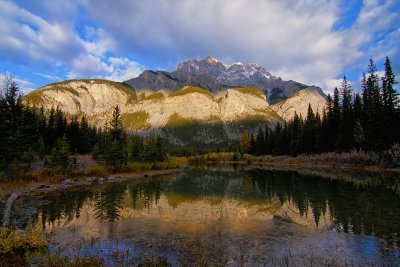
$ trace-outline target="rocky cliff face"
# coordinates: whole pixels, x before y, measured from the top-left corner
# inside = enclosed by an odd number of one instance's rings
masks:
[[[308,107],[310,104],[315,114],[316,113],[322,114],[326,107],[326,98],[321,89],[314,87],[315,88],[310,87],[309,89],[305,90],[301,90],[295,93],[287,99],[286,99],[271,106],[271,108],[279,114],[283,119],[287,121],[293,119],[295,113],[302,116],[305,119],[307,115]]]
[[[138,90],[145,89],[157,90],[164,89],[175,91],[185,86],[195,86],[203,88],[215,93],[224,90],[228,88],[248,86],[256,87],[262,90],[268,98],[269,103],[275,103],[288,97],[299,90],[313,88],[307,85],[293,81],[285,81],[278,77],[274,76],[263,67],[257,64],[244,64],[239,62],[231,65],[226,65],[211,57],[201,60],[194,59],[180,63],[176,71],[172,72],[158,71],[146,71],[137,77],[124,82],[128,85]]]
[[[100,80],[76,80],[48,85],[27,95],[23,100],[30,104],[38,106],[42,105],[47,109],[58,106],[62,110],[71,115],[86,115],[90,123],[99,127],[104,127],[109,119],[113,108],[118,104],[122,113],[122,121],[126,129],[132,132],[147,133],[151,131],[159,131],[173,143],[180,145],[187,145],[193,143],[221,144],[230,140],[238,140],[242,131],[247,128],[255,132],[261,127],[265,127],[266,122],[273,125],[282,119],[269,106],[265,96],[259,89],[249,87],[228,89],[217,95],[200,88],[188,86],[172,93],[161,91],[146,95],[138,99],[134,90],[115,82]]]

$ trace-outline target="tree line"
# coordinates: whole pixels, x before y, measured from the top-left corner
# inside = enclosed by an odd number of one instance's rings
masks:
[[[3,78],[0,96],[0,170],[6,170],[12,161],[20,167],[25,166],[37,159],[42,159],[47,155],[51,154],[55,147],[59,147],[59,141],[63,138],[68,140],[68,150],[72,153],[90,153],[97,139],[97,129],[89,125],[85,116],[82,116],[79,120],[76,115],[69,119],[59,108],[53,108],[47,111],[42,108],[32,107],[23,104],[19,88],[12,76],[5,74]]]
[[[296,113],[291,121],[283,123],[278,122],[274,128],[266,126],[264,130],[260,128],[255,136],[246,131],[242,134],[239,146],[240,153],[249,153],[257,155],[267,154],[278,155],[288,155],[295,156],[303,153],[346,152],[353,150],[375,151],[379,152],[388,149],[395,143],[400,143],[400,111],[398,94],[395,89],[396,79],[391,67],[390,59],[386,56],[384,76],[379,79],[376,66],[371,58],[367,68],[367,72],[363,74],[361,93],[354,93],[351,84],[344,76],[340,88],[334,88],[333,97],[329,94],[326,99],[326,109],[321,114],[315,113],[309,104],[306,119]]]
[[[99,133],[98,141],[95,145],[92,152],[93,158],[98,161],[117,168],[123,167],[125,165],[129,162],[148,162],[163,161],[166,157],[165,143],[159,135],[151,134],[149,137],[145,138],[138,135],[133,135],[128,137],[122,125],[121,114],[119,107],[117,105],[113,110],[112,117],[109,123],[109,127],[106,131]]]
[[[166,155],[164,143],[159,136],[153,135],[148,138],[144,138],[137,136],[128,137],[122,125],[121,114],[118,106],[114,107],[112,117],[105,129],[90,126],[85,116],[70,116],[61,111],[58,107],[46,111],[43,107],[32,107],[24,104],[17,84],[12,76],[4,73],[0,91],[0,171],[8,171],[12,168],[21,169],[25,167],[29,168],[31,163],[39,159],[44,159],[46,165],[50,167],[59,168],[64,171],[68,171],[77,162],[73,155],[93,153],[95,158],[102,163],[115,167],[121,166],[130,161],[163,161]]]

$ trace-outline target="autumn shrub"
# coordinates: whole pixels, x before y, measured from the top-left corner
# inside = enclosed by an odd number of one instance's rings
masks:
[[[47,247],[47,242],[43,232],[35,228],[29,229],[25,232],[21,231],[18,231],[6,228],[0,228],[0,258],[5,258],[15,256],[22,255],[26,252],[31,251],[42,250]]]

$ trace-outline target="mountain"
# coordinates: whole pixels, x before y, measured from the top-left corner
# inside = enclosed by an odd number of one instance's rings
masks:
[[[30,105],[42,106],[47,110],[57,106],[69,115],[85,115],[89,123],[98,127],[106,127],[116,104],[121,109],[123,125],[128,132],[136,132],[144,135],[157,131],[175,145],[224,145],[238,140],[245,129],[256,135],[260,127],[265,128],[267,124],[272,128],[279,122],[292,119],[295,112],[305,118],[309,103],[314,111],[321,113],[325,106],[325,96],[320,88],[313,86],[308,86],[292,81],[285,81],[272,75],[259,65],[237,63],[227,66],[215,59],[209,57],[203,60],[191,60],[181,63],[175,72],[155,71],[146,71],[137,77],[123,83],[91,79],[66,81],[47,85],[26,95],[23,100]]]
[[[187,86],[171,93],[164,91],[158,91],[141,98],[137,96],[135,90],[115,82],[103,80],[71,80],[45,86],[25,96],[24,101],[30,105],[43,106],[46,110],[57,107],[71,115],[86,115],[90,124],[100,127],[105,127],[114,107],[118,104],[121,110],[123,126],[130,132],[138,132],[144,134],[156,131],[162,134],[172,143],[178,145],[203,144],[209,145],[222,144],[239,139],[242,132],[247,129],[255,133],[260,126],[264,128],[267,123],[273,126],[282,119],[269,105],[263,92],[256,88],[249,87],[231,88],[216,94],[202,88]]]
[[[217,60],[211,57],[207,57],[206,59],[200,60],[193,59],[179,64],[177,70],[173,72],[147,70],[137,77],[123,82],[137,90],[156,90],[164,89],[172,91],[176,91],[185,86],[197,86],[209,90],[215,94],[228,88],[248,86],[256,87],[262,90],[268,98],[269,103],[273,104],[285,99],[297,91],[304,89],[319,89],[318,87],[306,85],[292,80],[286,81],[274,76],[263,67],[257,64],[244,64],[239,62],[229,65],[224,64]],[[324,96],[322,90],[319,92]]]
[[[315,87],[311,87],[306,89],[298,91],[293,94],[288,98],[277,103],[271,106],[272,109],[278,113],[280,117],[287,121],[293,119],[295,113],[302,116],[305,119],[307,115],[309,103],[315,113],[322,114],[326,106],[326,101],[325,97],[322,97],[323,93],[319,88]]]

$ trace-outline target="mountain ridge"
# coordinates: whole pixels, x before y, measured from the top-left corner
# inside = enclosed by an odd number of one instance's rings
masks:
[[[32,92],[24,97],[24,101],[30,105],[42,106],[47,110],[58,107],[69,115],[85,115],[90,124],[102,128],[106,127],[115,106],[119,105],[123,125],[128,132],[134,132],[146,135],[155,131],[160,133],[173,144],[178,145],[222,145],[239,140],[244,130],[248,130],[255,135],[260,128],[268,126],[274,128],[277,123],[290,120],[297,113],[305,118],[309,103],[315,112],[322,112],[325,107],[325,97],[321,89],[317,87],[304,85],[293,81],[285,81],[271,74],[258,64],[250,64],[236,63],[227,66],[213,58],[209,57],[203,60],[190,60],[179,64],[177,71],[173,73],[162,71],[145,71],[134,81],[140,88],[133,88],[125,83],[95,79],[69,80],[47,85]],[[260,85],[264,81],[280,83],[283,87],[279,89],[275,87],[268,96],[283,100],[271,104],[267,96],[269,92],[253,85]],[[242,86],[232,86],[237,83],[242,83]],[[166,89],[163,85],[168,85]]]
[[[85,115],[91,125],[104,128],[109,120],[113,108],[118,104],[122,114],[121,118],[124,126],[128,132],[135,132],[143,134],[148,134],[153,131],[158,131],[172,143],[177,145],[202,144],[222,144],[239,139],[242,132],[247,129],[255,133],[259,127],[265,127],[267,123],[272,127],[278,122],[282,122],[281,118],[269,105],[264,94],[259,89],[250,87],[232,88],[218,94],[214,94],[202,88],[188,86],[171,93],[160,91],[154,93],[143,98],[138,98],[134,90],[125,87],[115,82],[95,80],[72,80],[45,86],[24,97],[24,101],[31,105],[43,105],[46,110],[56,107],[71,115]]]
[[[310,88],[319,90],[321,96],[325,97],[324,93],[319,87],[311,86],[291,80],[285,81],[278,77],[274,76],[263,67],[257,63],[244,64],[239,62],[227,65],[209,56],[205,59],[199,60],[193,59],[180,63],[174,72],[147,70],[135,78],[122,82],[138,90],[156,90],[164,89],[172,91],[178,90],[184,86],[190,85],[201,87],[215,93],[234,87],[250,86],[259,88],[264,92],[268,99],[269,103],[273,104],[285,99],[297,91]]]

